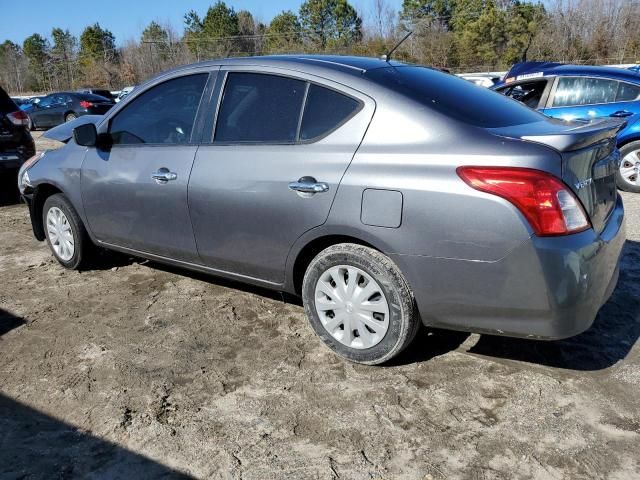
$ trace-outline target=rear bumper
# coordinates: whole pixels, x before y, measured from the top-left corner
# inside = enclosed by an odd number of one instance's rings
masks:
[[[590,328],[601,306],[606,302],[616,286],[619,272],[619,260],[625,240],[624,212],[621,197],[617,203],[603,231],[599,234],[592,230],[564,237],[532,237],[501,259],[494,262],[484,262],[401,255],[391,255],[406,276],[414,292],[420,313],[425,324],[438,327],[474,332],[545,339],[558,339],[572,336]]]

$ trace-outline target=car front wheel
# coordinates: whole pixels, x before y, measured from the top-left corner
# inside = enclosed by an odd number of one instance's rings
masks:
[[[90,256],[92,244],[81,220],[73,207],[63,194],[54,194],[46,199],[43,209],[43,220],[47,243],[57,261],[67,269],[79,269],[86,265]]]
[[[310,264],[305,274],[302,291],[305,311],[315,332],[331,350],[350,361],[371,365],[385,362],[396,356],[409,345],[417,333],[420,323],[412,292],[399,269],[388,257],[374,249],[360,245],[344,243],[332,246],[319,253]]]
[[[616,176],[617,184],[618,188],[629,192],[640,193],[640,141],[635,141],[625,145],[620,149],[621,159],[620,167]]]

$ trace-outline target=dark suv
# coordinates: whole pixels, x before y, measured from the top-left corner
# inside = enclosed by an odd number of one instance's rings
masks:
[[[35,145],[32,137],[27,127],[29,120],[27,114],[22,111],[18,107],[2,88],[0,88],[0,205],[16,202],[19,197],[16,185],[16,178],[18,170],[26,160],[35,154]]]
[[[0,88],[0,172],[4,177],[4,172],[9,169],[17,170],[24,162],[27,159],[35,154],[35,145],[32,137],[27,127],[29,123],[29,118],[27,114],[22,111],[18,107],[2,88]]]

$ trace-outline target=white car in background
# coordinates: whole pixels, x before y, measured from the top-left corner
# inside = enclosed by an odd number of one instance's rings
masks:
[[[120,101],[130,93],[134,88],[134,86],[127,86],[129,87],[124,87],[118,94],[115,99],[116,104]]]
[[[490,72],[485,74],[458,74],[458,76],[479,86],[487,88],[491,87],[500,80],[501,76],[501,72]]]

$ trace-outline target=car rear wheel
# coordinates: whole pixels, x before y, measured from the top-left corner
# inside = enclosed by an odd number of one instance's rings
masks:
[[[77,115],[75,113],[71,112],[67,114],[66,114],[65,118],[65,122],[68,122],[76,119],[77,117]]]
[[[625,145],[620,149],[621,159],[620,167],[617,173],[617,187],[628,192],[640,193],[640,141],[636,141]]]
[[[57,261],[67,269],[79,269],[87,264],[91,253],[91,241],[81,220],[73,207],[63,194],[54,194],[46,199],[43,209],[43,220],[47,243]]]
[[[409,345],[417,333],[420,323],[412,292],[398,267],[386,256],[371,248],[355,244],[339,244],[330,247],[319,253],[310,264],[305,274],[302,291],[305,311],[315,332],[331,350],[350,361],[366,364],[380,364],[396,356]]]

